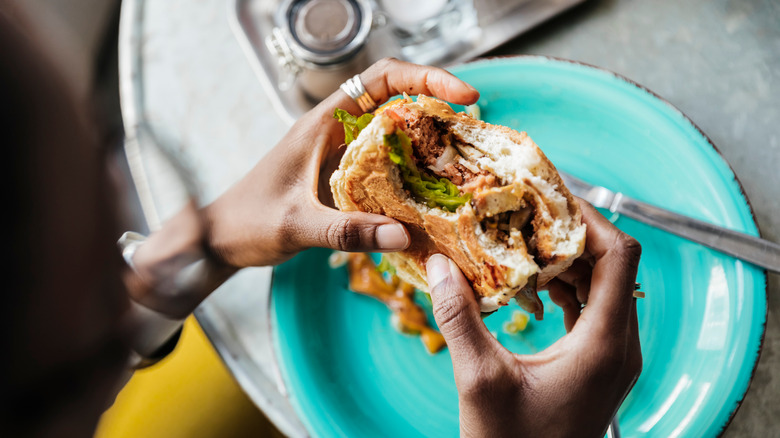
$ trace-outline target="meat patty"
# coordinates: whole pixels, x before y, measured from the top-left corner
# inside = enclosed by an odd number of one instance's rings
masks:
[[[456,146],[460,140],[454,137],[449,131],[446,122],[439,121],[431,117],[426,117],[418,111],[411,110],[405,107],[388,109],[386,113],[395,119],[399,126],[411,140],[414,146],[414,157],[418,168],[431,170],[436,176],[446,178],[460,188],[481,176],[490,176],[489,172],[482,170],[478,172],[474,172],[457,161],[458,154],[453,156],[453,160],[441,166],[439,160],[445,153],[448,147]]]

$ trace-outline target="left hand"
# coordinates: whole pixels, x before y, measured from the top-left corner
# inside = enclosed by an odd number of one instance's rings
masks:
[[[334,209],[328,180],[337,167],[343,151],[344,130],[342,124],[333,118],[335,109],[340,108],[355,114],[362,113],[357,105],[344,91],[339,90],[302,117],[285,136],[247,175],[200,213],[186,209],[168,221],[139,248],[134,257],[137,273],[129,272],[126,279],[131,295],[139,303],[171,317],[180,318],[188,314],[218,286],[241,267],[275,265],[310,247],[322,247],[348,251],[399,251],[409,246],[409,234],[399,222],[384,216],[358,212],[341,212]],[[361,74],[361,80],[369,94],[380,104],[402,92],[432,95],[457,104],[472,104],[480,97],[477,91],[442,69],[411,64],[392,59],[377,62]],[[184,288],[169,285],[181,269],[204,255],[204,245],[210,264],[206,274],[195,286]]]
[[[579,199],[587,229],[586,251],[572,267],[548,284],[551,299],[562,308],[568,333],[544,351],[531,355],[517,355],[504,348],[490,333],[482,321],[473,291],[455,263],[440,255],[433,255],[426,264],[435,319],[451,353],[455,382],[458,389],[461,437],[537,436],[548,437],[603,437],[609,423],[638,377],[642,367],[642,361],[635,301],[632,296],[641,252],[640,243],[618,229],[591,206]]]
[[[337,91],[303,116],[273,150],[268,153],[243,179],[205,209],[210,250],[224,263],[237,268],[279,264],[308,247],[323,247],[346,251],[398,251],[406,248],[409,243],[409,234],[400,223],[388,217],[360,212],[341,212],[334,209],[328,181],[343,153],[344,132],[342,124],[333,118],[334,110],[340,108],[355,114],[361,113],[357,104],[341,90]],[[432,95],[456,104],[472,104],[480,97],[476,90],[443,69],[416,65],[392,59],[378,61],[359,76],[368,92],[379,105],[399,93]]]

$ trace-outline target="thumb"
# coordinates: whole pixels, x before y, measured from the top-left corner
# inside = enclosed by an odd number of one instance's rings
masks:
[[[427,278],[433,306],[433,314],[439,328],[446,341],[452,357],[453,365],[456,369],[476,365],[484,353],[494,349],[496,341],[486,327],[482,320],[478,304],[472,289],[456,264],[445,256],[440,254],[435,254],[427,260]]]
[[[303,244],[309,247],[321,247],[352,252],[364,252],[371,251],[386,252],[403,250],[409,246],[410,240],[409,234],[402,224],[390,218],[374,214],[359,212],[344,212],[324,207],[304,219],[307,225],[301,228]]]

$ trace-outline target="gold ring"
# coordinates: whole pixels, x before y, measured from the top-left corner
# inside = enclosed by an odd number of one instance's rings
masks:
[[[641,284],[637,282],[636,282],[634,286],[633,297],[636,298],[645,298],[645,292],[638,290],[641,288]]]

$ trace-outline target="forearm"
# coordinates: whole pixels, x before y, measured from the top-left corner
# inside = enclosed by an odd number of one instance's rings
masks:
[[[130,261],[133,269],[128,274],[125,280],[131,299],[148,308],[172,318],[183,318],[190,314],[209,294],[236,272],[237,268],[225,265],[211,255],[205,242],[206,232],[198,214],[194,214],[194,209],[187,208],[166,222],[163,228],[149,236],[142,244],[138,245]]]
[[[182,212],[170,219],[163,228],[146,238],[135,233],[125,233],[119,243],[122,248],[122,254],[128,265],[124,278],[128,293],[129,307],[123,322],[129,337],[129,346],[132,351],[130,365],[136,369],[155,362],[169,353],[176,344],[184,319],[214,290],[232,275],[237,269],[222,264],[210,255],[203,242],[204,232],[195,209],[186,207]]]

